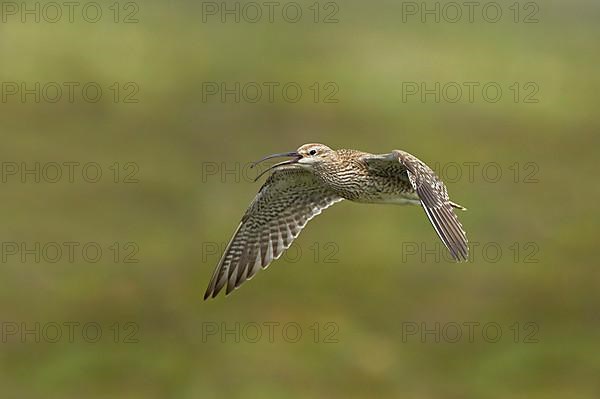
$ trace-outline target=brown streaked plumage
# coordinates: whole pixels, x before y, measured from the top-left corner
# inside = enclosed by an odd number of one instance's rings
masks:
[[[361,203],[406,204],[421,205],[438,235],[455,260],[459,262],[468,259],[468,242],[464,230],[452,208],[466,209],[450,201],[445,185],[428,166],[411,154],[398,150],[378,155],[352,150],[333,150],[322,144],[304,144],[295,152],[276,154],[266,157],[256,163],[272,158],[284,156],[292,158],[274,165],[261,174],[274,170],[261,188],[244,215],[215,270],[204,297],[215,297],[225,286],[227,295],[247,280],[251,279],[259,269],[265,268],[288,248],[309,220],[331,205],[344,199]]]

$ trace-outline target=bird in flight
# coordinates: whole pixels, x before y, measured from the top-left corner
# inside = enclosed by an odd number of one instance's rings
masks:
[[[270,155],[254,163],[253,167],[262,162],[274,158],[285,157],[290,159],[275,164],[261,172],[256,180],[269,171],[273,171],[261,188],[242,218],[213,273],[203,299],[214,297],[226,286],[226,295],[255,275],[258,270],[266,268],[273,260],[279,258],[311,219],[333,204],[345,200],[361,203],[386,204],[414,204],[422,207],[435,230],[455,261],[466,261],[468,257],[468,243],[466,234],[452,208],[466,209],[450,200],[445,185],[427,165],[411,154],[398,149],[386,154],[374,154],[348,149],[334,150],[323,144],[313,143],[303,145],[295,151]]]

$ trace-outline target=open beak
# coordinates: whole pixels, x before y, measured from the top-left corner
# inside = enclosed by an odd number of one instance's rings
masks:
[[[256,177],[254,181],[256,181],[263,175],[269,171],[280,166],[294,164],[298,162],[302,157],[301,155],[294,151],[295,152],[280,153],[269,155],[251,164],[251,168],[253,168],[260,163],[270,159],[284,157],[292,157],[292,159],[274,164],[270,167],[262,172]]]

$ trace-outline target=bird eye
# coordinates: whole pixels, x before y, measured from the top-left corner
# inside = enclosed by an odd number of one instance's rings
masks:
[[[312,155],[316,155],[317,151],[314,149],[313,149],[309,151],[309,155],[314,156]]]

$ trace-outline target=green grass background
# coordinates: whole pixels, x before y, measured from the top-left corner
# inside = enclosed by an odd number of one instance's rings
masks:
[[[298,23],[221,23],[213,16],[203,24],[201,2],[138,2],[137,24],[114,24],[107,18],[97,23],[0,23],[0,78],[2,82],[96,81],[106,88],[114,82],[137,82],[139,104],[112,103],[107,93],[99,103],[0,102],[0,161],[5,162],[100,162],[105,172],[111,163],[137,162],[139,184],[115,184],[106,176],[98,183],[23,183],[13,178],[0,184],[1,242],[99,242],[105,247],[116,241],[138,243],[140,263],[116,263],[106,256],[99,262],[21,262],[16,256],[0,265],[0,318],[4,322],[98,322],[107,337],[112,323],[136,322],[138,344],[116,344],[105,337],[97,343],[76,342],[40,343],[10,339],[0,344],[0,392],[4,398],[208,398],[225,397],[322,398],[397,397],[420,398],[595,398],[600,396],[598,342],[600,330],[597,254],[598,223],[596,169],[600,125],[598,118],[600,7],[596,1],[539,1],[538,24],[514,24],[507,14],[500,23],[419,23],[417,17],[402,23],[402,2],[339,1],[338,24],[313,24],[308,15]],[[453,199],[470,209],[460,215],[472,242],[498,242],[504,254],[495,264],[478,258],[467,264],[402,259],[402,242],[419,242],[433,247],[438,240],[420,209],[340,203],[310,223],[296,243],[304,252],[298,263],[281,259],[230,296],[205,303],[201,298],[219,256],[205,253],[207,243],[225,244],[260,184],[228,175],[202,177],[207,164],[224,163],[230,168],[273,152],[290,151],[307,142],[323,142],[335,148],[354,148],[377,153],[403,148],[430,163],[497,162],[505,175],[495,184],[477,175],[448,184]],[[202,82],[299,82],[304,89],[313,82],[337,82],[337,104],[313,103],[307,93],[298,103],[240,103],[202,102]],[[514,103],[505,94],[500,102],[402,102],[402,81],[450,82],[499,82],[504,89],[514,82],[537,82],[538,104]],[[496,322],[504,328],[502,340],[451,343],[401,339],[402,323]],[[251,342],[202,338],[202,325],[206,323],[297,322],[305,333],[298,344],[283,340]],[[537,343],[514,343],[508,329],[514,322],[538,324]],[[517,162],[538,164],[537,183],[515,183],[507,167]],[[337,343],[313,343],[309,327],[315,323],[337,323]],[[536,243],[538,263],[515,262],[508,248],[513,243]],[[338,247],[337,263],[315,262],[309,248],[332,242]],[[499,2],[506,13],[512,2]],[[312,2],[300,2],[305,11]]]

